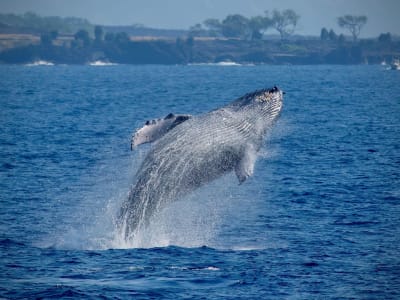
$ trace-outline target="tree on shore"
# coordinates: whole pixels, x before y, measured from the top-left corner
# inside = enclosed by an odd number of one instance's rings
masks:
[[[356,41],[360,33],[361,29],[367,22],[367,18],[366,16],[362,16],[344,15],[346,16],[339,17],[337,21],[339,26],[348,30],[349,30],[352,35],[354,43]]]
[[[343,35],[345,34],[340,34],[337,38],[337,42],[340,44],[344,44],[346,40],[345,36]]]
[[[49,32],[53,31],[57,31],[61,34],[72,34],[78,30],[83,29],[91,31],[94,26],[84,19],[73,17],[67,17],[65,18],[53,16],[41,16],[37,14],[32,12],[28,12],[20,15],[12,14],[6,14],[0,12],[0,24],[6,24],[17,32],[24,33],[33,33],[40,34]]]
[[[325,27],[321,29],[320,37],[321,41],[327,41],[338,42],[339,44],[343,44],[345,41],[345,36],[342,34],[339,35],[339,36],[335,33],[333,29],[331,29],[328,31]]]
[[[330,29],[330,30],[328,34],[329,34],[329,39],[332,41],[336,41],[338,38],[337,34],[335,33],[333,29]]]
[[[287,9],[281,12],[277,10],[274,10],[272,16],[271,21],[273,29],[274,28],[278,31],[280,35],[282,40],[286,39],[291,35],[293,34],[296,28],[298,21],[301,17],[295,13],[296,12],[290,9]],[[265,13],[268,14],[268,12]]]
[[[321,29],[320,38],[322,41],[326,41],[329,40],[329,33],[328,31],[325,27]]]
[[[94,30],[95,40],[97,42],[101,42],[103,40],[104,32],[102,26],[97,25]]]
[[[205,30],[200,23],[195,25],[190,27],[189,30],[189,36],[196,37],[200,36],[204,36],[206,31]]]
[[[275,28],[279,33],[282,40],[287,38],[294,33],[300,16],[290,9],[282,11],[274,10],[271,17],[268,11],[265,11],[264,15],[254,16],[250,18],[247,18],[239,14],[229,15],[223,20],[221,22],[217,19],[208,19],[203,22],[204,26],[207,30],[209,36],[217,36],[221,35],[228,38],[235,38],[256,40],[261,39],[269,28]],[[191,28],[191,32],[194,29],[201,28],[199,24]],[[203,34],[208,34],[205,30]]]
[[[117,44],[121,45],[122,44],[126,44],[130,42],[130,38],[128,34],[125,32],[119,32],[115,34],[114,40]]]
[[[80,42],[86,47],[90,45],[90,37],[88,31],[82,29],[75,33],[74,37],[77,42]]]
[[[229,15],[222,21],[221,26],[222,35],[229,38],[246,38],[249,33],[248,30],[248,26],[249,20],[245,17],[239,14],[234,14],[236,15]]]
[[[203,22],[204,26],[207,28],[209,36],[217,36],[221,35],[230,38],[238,38],[247,39],[249,38],[253,40],[262,39],[264,33],[267,29],[271,27],[271,19],[266,16],[256,16],[249,19],[241,15],[237,14],[235,15],[229,15],[221,22],[217,19],[208,19]]]
[[[114,41],[115,37],[115,34],[112,32],[107,32],[104,36],[104,41],[109,42],[110,42]]]
[[[378,38],[378,41],[381,43],[386,44],[390,44],[392,42],[392,38],[391,33],[387,32],[388,33],[381,33]]]
[[[251,32],[251,39],[254,40],[258,39],[262,39],[263,36],[266,30],[268,30],[272,25],[272,20],[267,16],[267,12],[266,11],[266,16],[256,16],[249,19],[248,25]]]
[[[210,18],[211,19],[206,19],[203,23],[203,24],[208,30],[210,35],[216,37],[214,36],[218,36],[221,32],[221,28],[222,26],[219,20]]]

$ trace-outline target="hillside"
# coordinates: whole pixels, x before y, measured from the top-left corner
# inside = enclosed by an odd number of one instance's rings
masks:
[[[23,15],[0,14],[0,64],[22,64],[31,63],[37,60],[44,60],[57,64],[85,64],[99,60],[116,63],[129,64],[169,64],[212,63],[226,61],[249,64],[355,64],[388,62],[400,56],[400,39],[387,34],[381,34],[378,38],[353,41],[343,35],[338,36],[332,31],[324,37],[309,37],[294,35],[283,38],[278,35],[253,34],[234,37],[225,37],[202,29],[174,30],[147,28],[139,25],[125,26],[96,26],[83,19],[75,18],[41,17],[30,12]]]

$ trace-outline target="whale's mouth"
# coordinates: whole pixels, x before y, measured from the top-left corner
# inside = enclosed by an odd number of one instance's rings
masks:
[[[270,93],[276,93],[280,91],[280,89],[276,86],[272,87],[274,88],[268,89],[269,94]]]
[[[281,101],[283,97],[284,93],[282,90],[281,90],[276,86],[273,87],[268,89],[266,89],[262,90],[260,94],[257,96],[256,97],[256,101],[265,103],[273,101]]]
[[[274,86],[274,87],[267,90],[268,92],[268,93],[272,94],[281,92],[283,95],[286,94],[285,92],[281,90],[276,86]]]

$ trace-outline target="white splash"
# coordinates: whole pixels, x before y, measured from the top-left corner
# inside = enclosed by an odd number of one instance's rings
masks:
[[[102,167],[93,191],[87,193],[77,207],[71,209],[74,213],[68,214],[72,219],[64,220],[63,230],[52,233],[43,240],[38,242],[35,246],[44,247],[54,247],[60,249],[104,250],[109,249],[148,248],[175,246],[191,248],[206,246],[214,247],[216,239],[221,229],[221,225],[226,219],[226,215],[233,209],[232,194],[239,188],[235,174],[230,174],[212,183],[197,190],[183,199],[171,203],[163,209],[154,214],[148,227],[141,229],[133,239],[127,241],[118,229],[116,223],[119,209],[128,196],[130,186],[129,182],[133,181],[134,173],[147,151],[142,150],[134,154],[131,165],[122,166],[122,162],[109,162],[106,166]],[[111,179],[116,172],[120,176],[118,181]]]
[[[152,217],[149,226],[140,228],[133,238],[127,241],[121,231],[116,229],[114,232],[114,238],[111,242],[111,248],[143,248],[166,247],[171,245],[190,248],[206,246],[212,247],[227,213],[229,212],[232,204],[229,193],[237,187],[237,179],[233,176],[227,176],[206,187],[201,188],[183,199],[171,203],[163,209],[156,212]]]
[[[31,63],[26,64],[26,66],[54,66],[54,63],[48,61],[42,60],[37,60]]]
[[[91,66],[109,66],[118,65],[115,63],[113,63],[106,61],[97,60],[89,63],[87,63]]]

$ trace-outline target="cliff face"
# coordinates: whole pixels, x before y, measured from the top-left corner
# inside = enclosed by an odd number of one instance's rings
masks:
[[[372,40],[367,42],[363,41],[356,44],[349,42],[336,43],[317,40],[303,40],[287,41],[273,40],[251,41],[236,39],[195,39],[191,38],[183,39],[137,39],[133,40],[126,36],[117,40],[100,41],[92,40],[84,41],[64,36],[45,43],[36,37],[22,41],[18,38],[18,43],[9,42],[5,43],[3,38],[2,43],[3,47],[0,56],[0,63],[27,63],[37,60],[44,60],[62,64],[83,64],[98,60],[127,64],[176,64],[199,63],[212,63],[224,61],[252,64],[348,64],[379,63],[383,61],[390,61],[395,57],[400,56],[400,41],[383,44],[378,41]]]

